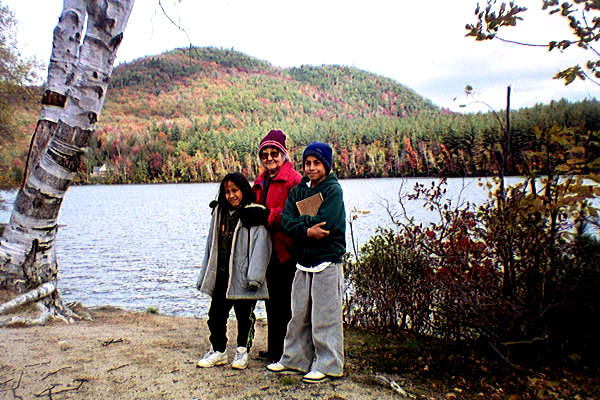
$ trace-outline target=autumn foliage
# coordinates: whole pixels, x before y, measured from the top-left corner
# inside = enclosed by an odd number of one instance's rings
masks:
[[[231,170],[241,171],[252,179],[260,169],[255,149],[265,132],[276,127],[286,132],[292,157],[298,163],[304,146],[315,139],[333,144],[336,155],[334,171],[340,177],[455,176],[476,176],[493,175],[496,171],[495,155],[500,146],[496,133],[496,120],[493,114],[453,114],[439,108],[410,89],[392,80],[350,67],[342,66],[306,66],[282,69],[235,51],[212,48],[177,49],[124,64],[115,69],[102,116],[86,155],[85,168],[80,171],[75,183],[215,182]],[[546,129],[553,126],[575,132],[579,138],[573,149],[565,146],[563,157],[570,158],[581,155],[592,159],[600,150],[595,144],[598,139],[600,107],[597,101],[590,100],[572,104],[562,101],[515,111],[512,118],[513,133],[511,147],[517,151],[509,159],[506,174],[522,174],[530,167],[518,154],[536,145],[535,127]],[[3,147],[0,162],[0,179],[7,185],[18,185],[22,171],[14,159],[24,159],[38,113],[35,104],[20,104],[15,109],[15,146]],[[107,174],[95,175],[94,168],[106,165]]]
[[[526,174],[519,184],[506,188],[502,175],[496,178],[495,184],[488,184],[489,200],[477,206],[467,202],[454,203],[445,197],[445,179],[427,186],[417,183],[412,190],[400,189],[399,213],[390,212],[394,228],[383,229],[366,243],[355,257],[346,259],[347,289],[345,320],[350,325],[373,331],[424,338],[449,344],[450,353],[431,363],[443,364],[451,358],[464,356],[465,346],[472,355],[463,359],[465,363],[485,358],[500,366],[493,375],[506,368],[513,377],[514,398],[535,398],[577,394],[572,387],[560,389],[541,375],[535,378],[529,374],[536,369],[548,369],[552,376],[552,366],[585,372],[586,377],[598,370],[600,322],[600,241],[598,237],[598,210],[593,203],[600,194],[600,176],[589,171],[599,160],[586,158],[584,149],[573,145],[581,140],[577,131],[552,126],[546,129],[534,128],[535,140],[526,151],[512,151],[515,158],[525,161]],[[436,221],[428,224],[414,222],[403,207],[408,201],[417,202],[437,216]],[[505,398],[496,391],[488,387],[494,398]],[[469,387],[483,390],[482,381]],[[462,364],[461,373],[469,368]],[[506,159],[501,153],[496,160]]]

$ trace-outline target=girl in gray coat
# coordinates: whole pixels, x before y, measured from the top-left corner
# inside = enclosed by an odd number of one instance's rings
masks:
[[[212,297],[207,321],[212,349],[196,364],[200,367],[209,367],[226,364],[227,322],[230,310],[234,308],[237,321],[237,347],[232,366],[235,370],[247,368],[248,356],[254,335],[254,325],[255,321],[254,308],[258,299],[269,299],[265,281],[266,270],[271,254],[271,241],[265,226],[260,223],[264,207],[254,203],[255,195],[245,177],[238,173],[232,173],[225,176],[220,185],[217,201],[211,202],[212,216],[206,247],[205,255],[200,271],[196,288]]]

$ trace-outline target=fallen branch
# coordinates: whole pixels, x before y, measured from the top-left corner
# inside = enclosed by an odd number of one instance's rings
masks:
[[[48,396],[51,400],[52,396],[52,390],[56,387],[60,386],[60,384],[51,384],[49,388],[47,388],[40,392],[36,394],[33,395],[36,397],[40,397],[45,394],[44,393],[48,392]]]
[[[18,380],[15,386],[0,390],[0,394],[2,392],[8,392],[8,391],[12,392],[13,399],[22,399],[22,397],[18,396],[16,392],[16,390],[20,388],[20,386],[24,372],[22,369]],[[13,379],[9,379],[8,381],[2,383],[2,385],[3,385],[9,382],[13,381]]]
[[[51,399],[53,394],[55,395],[71,391],[76,391],[80,389],[84,383],[89,381],[86,379],[76,379],[72,382],[79,382],[79,385],[75,387],[75,386],[71,387],[67,386],[67,388],[54,392],[51,391],[56,387],[61,386],[55,384],[51,385],[51,387],[37,394],[34,395],[37,397],[41,397],[47,390],[48,394],[48,398]]]
[[[70,303],[65,306],[59,298],[58,304],[54,303],[47,307],[42,300],[34,304],[39,311],[39,315],[36,317],[17,315],[10,317],[9,316],[2,318],[0,316],[0,327],[23,326],[36,326],[43,325],[51,319],[58,319],[68,324],[72,323],[76,320],[85,320],[92,321],[93,319],[90,313],[86,311],[80,302]],[[74,310],[78,308],[77,312]],[[15,301],[14,298],[11,302]]]
[[[121,338],[117,339],[110,339],[102,342],[102,346],[107,346],[111,344],[118,343],[122,343],[123,341],[123,339]]]
[[[393,380],[382,375],[376,373],[375,378],[376,380],[388,386],[397,393],[405,397],[412,398],[416,398],[416,395],[410,393],[405,390],[397,383]]]
[[[26,304],[35,302],[42,298],[46,297],[53,293],[57,289],[57,285],[56,281],[51,281],[44,284],[26,293],[20,295],[7,302],[0,305],[0,315],[10,310],[14,309],[18,307]]]
[[[516,370],[521,371],[534,372],[530,370],[513,363],[498,350],[492,343],[488,342],[488,343],[492,348],[500,357],[503,361],[505,361],[508,365]]]
[[[45,305],[40,302],[35,303],[36,307],[41,312],[37,318],[28,318],[20,316],[16,316],[6,319],[0,320],[0,327],[21,326],[28,326],[43,325],[54,315]]]
[[[112,368],[106,371],[108,372],[106,373],[111,372],[112,372],[125,367],[131,365],[129,364],[125,364],[121,365],[117,367]]]
[[[546,338],[542,337],[535,337],[530,340],[517,341],[501,343],[501,345],[505,346],[518,345],[528,344],[532,344],[536,342],[543,341],[541,342],[546,341]]]
[[[28,368],[36,366],[47,365],[48,365],[52,362],[48,361],[44,361],[39,363],[33,364],[29,364],[24,366],[24,368]]]
[[[68,369],[73,367],[70,366],[65,366],[67,367],[63,367],[55,371],[47,373],[41,380],[44,380],[50,376],[54,375],[63,370]]]
[[[93,321],[92,315],[88,312],[81,302],[69,302],[66,306],[66,313],[65,311],[66,316],[72,319],[85,320],[89,321]]]
[[[0,382],[0,387],[3,386],[8,383],[12,381],[13,380],[15,379],[13,378],[11,378],[6,381]]]

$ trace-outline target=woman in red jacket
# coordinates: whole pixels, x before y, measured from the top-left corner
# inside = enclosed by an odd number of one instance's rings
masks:
[[[271,130],[260,142],[258,152],[264,171],[255,179],[253,188],[257,198],[257,202],[267,208],[268,214],[267,228],[271,234],[273,251],[267,270],[266,280],[269,293],[269,300],[265,300],[265,304],[267,316],[267,352],[259,354],[265,358],[276,361],[280,359],[283,351],[283,343],[286,333],[287,324],[291,318],[291,289],[296,269],[296,261],[292,257],[290,250],[292,239],[282,230],[281,221],[281,214],[291,188],[298,184],[302,177],[294,168],[289,158],[285,144],[286,136],[281,130]]]

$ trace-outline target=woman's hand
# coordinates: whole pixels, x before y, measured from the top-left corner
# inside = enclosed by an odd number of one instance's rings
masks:
[[[327,223],[324,221],[319,223],[318,223],[307,229],[307,237],[309,237],[314,239],[319,240],[329,235],[330,231],[322,229],[321,226],[325,225]]]

